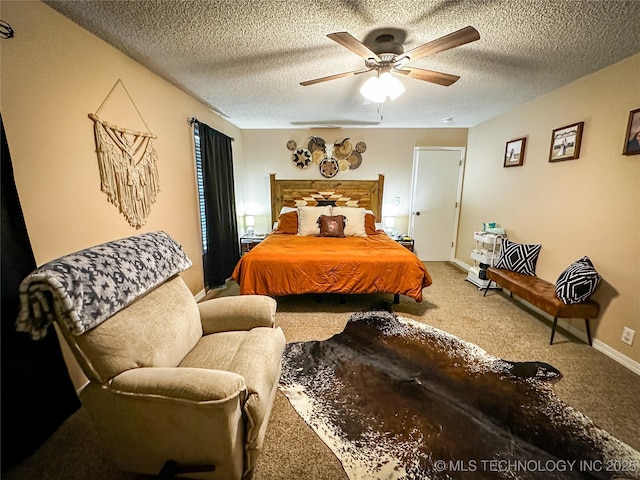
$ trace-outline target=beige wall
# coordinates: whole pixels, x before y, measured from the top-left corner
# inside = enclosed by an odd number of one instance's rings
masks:
[[[471,264],[469,253],[473,247],[472,232],[481,229],[483,221],[495,221],[505,228],[510,239],[518,242],[543,244],[536,271],[539,277],[554,282],[567,265],[584,255],[589,256],[604,279],[594,297],[603,307],[599,319],[591,324],[597,339],[635,361],[640,362],[640,217],[640,156],[621,155],[630,110],[640,108],[640,54],[625,60],[536,99],[506,114],[470,129],[463,192],[457,258]],[[579,159],[555,163],[548,162],[552,130],[580,121],[585,122]],[[502,168],[506,141],[527,136],[524,167]],[[636,330],[636,338],[632,348],[620,341],[624,325]],[[583,320],[573,320],[575,327],[583,328]]]
[[[385,175],[382,215],[396,216],[396,229],[400,232],[406,232],[408,227],[410,193],[414,147],[419,146],[466,146],[467,129],[452,128],[434,129],[363,129],[345,128],[341,129],[271,130],[243,130],[243,141],[245,157],[244,173],[245,183],[244,198],[248,213],[256,215],[256,231],[270,231],[270,214],[269,173],[277,173],[276,178],[287,179],[323,179],[318,167],[312,166],[303,170],[296,168],[291,161],[291,152],[286,148],[287,140],[295,140],[299,147],[306,147],[311,136],[322,137],[328,145],[348,137],[354,145],[361,141],[366,143],[368,149],[362,154],[363,160],[359,169],[337,173],[335,180],[364,180],[377,179],[380,173]],[[400,206],[393,205],[393,197],[400,197]]]
[[[2,16],[17,31],[14,39],[2,41],[1,108],[12,156],[17,186],[37,264],[41,264],[60,256],[92,245],[135,234],[162,229],[182,243],[195,265],[183,275],[193,292],[203,289],[201,251],[195,184],[192,132],[186,120],[192,115],[237,139],[234,147],[241,149],[241,137],[238,129],[215,114],[205,106],[40,2],[2,2]],[[123,88],[117,87],[100,112],[100,117],[119,126],[151,132],[157,135],[156,145],[161,190],[145,226],[138,230],[132,228],[100,189],[100,181],[91,121],[86,115],[97,110],[118,79],[122,80],[144,120],[138,114]]]
[[[346,137],[368,144],[360,169],[337,174],[343,179],[372,179],[382,172],[386,177],[383,213],[398,216],[397,230],[407,230],[413,150],[415,146],[468,146],[457,259],[470,263],[471,235],[485,220],[498,221],[515,241],[543,243],[537,274],[552,281],[567,264],[585,254],[590,256],[605,280],[596,296],[603,306],[602,316],[594,325],[597,339],[640,362],[640,336],[632,348],[618,341],[624,324],[640,333],[639,266],[640,218],[636,212],[640,202],[640,158],[620,155],[629,110],[640,107],[639,83],[640,56],[636,56],[529,103],[512,112],[471,129],[467,145],[467,129],[422,129],[240,130],[211,112],[208,108],[38,1],[2,2],[2,17],[17,31],[15,39],[1,41],[1,109],[13,159],[16,181],[37,264],[82,248],[129,235],[161,229],[176,237],[194,261],[194,267],[183,276],[194,294],[203,287],[191,131],[185,120],[193,115],[233,138],[239,215],[246,210],[258,216],[256,230],[269,230],[269,172],[281,178],[322,178],[316,170],[298,170],[292,166],[286,144],[291,138],[303,146],[310,136],[322,136],[328,143]],[[161,192],[145,227],[134,230],[100,190],[92,126],[86,114],[96,111],[118,79],[122,79],[150,130],[156,134]],[[581,159],[553,164],[547,162],[551,130],[578,121],[586,121]],[[136,129],[147,129],[119,86],[100,114],[113,123]],[[524,167],[504,169],[501,162],[506,140],[528,136],[527,155]],[[78,387],[83,378],[74,370],[71,376]],[[395,196],[401,197],[401,206],[391,205]]]
[[[1,41],[1,111],[12,157],[17,187],[36,261],[38,265],[68,253],[100,243],[148,231],[164,230],[182,244],[195,265],[182,276],[194,294],[203,288],[200,235],[194,170],[192,133],[186,118],[193,116],[236,139],[234,145],[241,168],[242,148],[240,131],[197,101],[68,20],[43,3],[30,1],[10,2],[2,0],[2,19],[10,23],[16,32],[15,38]],[[161,191],[145,226],[139,230],[133,229],[100,190],[100,181],[91,121],[86,114],[96,111],[118,79],[122,80],[149,128],[157,136],[156,145]],[[133,129],[147,130],[122,88],[118,86],[101,112],[101,117],[115,124]],[[74,370],[72,376],[77,386],[81,379]]]

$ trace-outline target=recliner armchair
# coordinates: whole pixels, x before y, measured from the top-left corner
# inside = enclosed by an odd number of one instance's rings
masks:
[[[282,330],[275,327],[276,300],[265,296],[250,295],[214,299],[198,304],[179,274],[193,264],[180,245],[165,232],[158,231],[113,241],[64,256],[40,267],[26,277],[20,285],[21,309],[15,326],[36,340],[47,334],[51,322],[55,320],[89,381],[79,395],[112,459],[122,470],[170,477],[177,473],[187,473],[190,478],[230,480],[250,477],[262,446],[278,383],[285,340]]]
[[[282,330],[274,327],[276,303],[273,298],[262,296],[223,297],[198,304],[181,278],[176,276],[149,292],[96,327],[79,336],[72,335],[65,328],[61,330],[90,382],[81,392],[80,397],[113,460],[123,470],[157,475],[168,460],[186,468],[215,465],[215,471],[190,474],[190,478],[235,479],[250,476],[262,446],[280,375],[280,358],[286,342]]]

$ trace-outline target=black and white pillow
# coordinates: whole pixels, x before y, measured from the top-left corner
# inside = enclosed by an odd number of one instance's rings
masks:
[[[575,261],[561,273],[556,283],[556,296],[566,304],[571,304],[580,303],[586,300],[595,290],[598,285],[601,278],[588,257],[585,256],[580,259]]]
[[[495,267],[531,276],[535,276],[535,270],[538,257],[542,246],[538,244],[521,244],[512,242],[505,238],[502,242],[501,254],[496,262]]]

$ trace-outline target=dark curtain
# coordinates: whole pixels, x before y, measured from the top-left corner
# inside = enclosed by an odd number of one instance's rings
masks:
[[[232,139],[205,124],[198,122],[198,126],[203,174],[206,225],[208,238],[204,239],[206,250],[203,257],[205,287],[210,288],[224,284],[231,274],[240,257],[235,202],[232,148]]]
[[[0,117],[2,137],[1,164],[1,367],[0,387],[1,391],[1,459],[2,471],[14,466],[30,454],[45,440],[73,413],[81,406],[66,368],[53,326],[42,340],[34,341],[26,334],[16,332],[14,326],[19,308],[18,285],[36,266],[25,224],[14,180],[11,159],[4,128]]]

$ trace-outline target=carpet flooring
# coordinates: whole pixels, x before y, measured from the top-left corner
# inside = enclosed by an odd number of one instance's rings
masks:
[[[466,273],[448,262],[426,262],[434,281],[424,292],[424,301],[419,304],[404,296],[394,309],[398,314],[433,326],[476,344],[494,356],[515,361],[535,360],[551,364],[562,372],[563,378],[553,387],[557,395],[620,440],[640,450],[640,377],[608,357],[561,330],[557,331],[554,346],[549,345],[550,323],[503,294],[493,291],[485,297],[471,284],[464,281]],[[278,391],[265,440],[265,446],[255,470],[253,480],[285,480],[293,479],[336,480],[347,479],[340,463],[327,447],[298,415],[283,394]],[[63,424],[59,430],[26,461],[1,475],[3,479],[140,480],[150,477],[118,472],[104,456],[86,412],[82,408]],[[351,313],[369,308],[381,300],[392,301],[392,295],[324,296],[320,304],[314,294],[278,298],[277,324],[282,327],[288,342],[325,339],[343,330]],[[224,289],[212,292],[210,296],[239,294],[238,285],[231,283]],[[592,322],[592,331],[597,335],[598,323]]]

